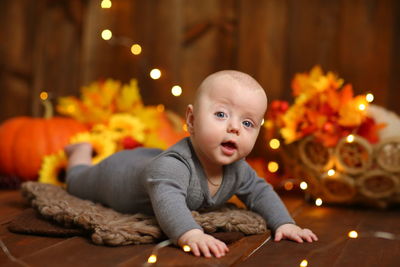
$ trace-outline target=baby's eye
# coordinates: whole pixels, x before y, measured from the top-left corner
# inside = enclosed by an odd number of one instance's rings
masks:
[[[225,118],[226,116],[227,115],[223,112],[219,111],[219,112],[214,113],[215,116],[219,118]]]
[[[252,122],[248,121],[243,121],[242,123],[245,127],[249,128],[254,127],[254,124]]]

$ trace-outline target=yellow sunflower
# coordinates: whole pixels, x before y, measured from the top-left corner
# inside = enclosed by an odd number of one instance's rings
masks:
[[[88,132],[83,132],[85,133],[80,133],[72,137],[70,142],[71,144],[75,143],[86,142],[91,143],[93,150],[93,154],[92,163],[95,164],[116,152],[116,145],[110,135],[99,133],[101,134],[95,134]]]
[[[39,182],[51,184],[61,186],[65,186],[66,170],[68,160],[63,150],[61,150],[58,152],[44,157],[42,163],[39,173]]]
[[[132,138],[141,143],[145,140],[145,133],[146,127],[144,123],[138,118],[129,114],[119,113],[121,114],[114,114],[110,119],[108,125],[108,129],[112,132],[114,140],[120,140],[120,139],[128,136]]]

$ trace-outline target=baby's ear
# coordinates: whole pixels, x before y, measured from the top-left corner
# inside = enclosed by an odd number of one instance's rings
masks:
[[[186,123],[188,128],[188,132],[191,134],[193,134],[194,130],[194,118],[193,105],[189,104],[187,107],[186,112]]]

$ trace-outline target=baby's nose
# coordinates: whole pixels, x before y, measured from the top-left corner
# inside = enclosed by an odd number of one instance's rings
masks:
[[[231,133],[239,135],[240,133],[240,128],[238,123],[234,122],[231,121],[228,126],[228,133]]]

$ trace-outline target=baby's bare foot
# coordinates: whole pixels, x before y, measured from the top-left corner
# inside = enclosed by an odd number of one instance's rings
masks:
[[[68,159],[68,168],[70,168],[77,165],[91,165],[92,157],[92,153],[93,149],[91,144],[86,142],[80,142],[82,143],[78,143],[67,145],[64,149]]]
[[[64,150],[68,158],[74,153],[76,152],[80,153],[84,151],[92,151],[92,146],[90,143],[86,142],[82,142],[78,143],[70,144],[64,147]]]

